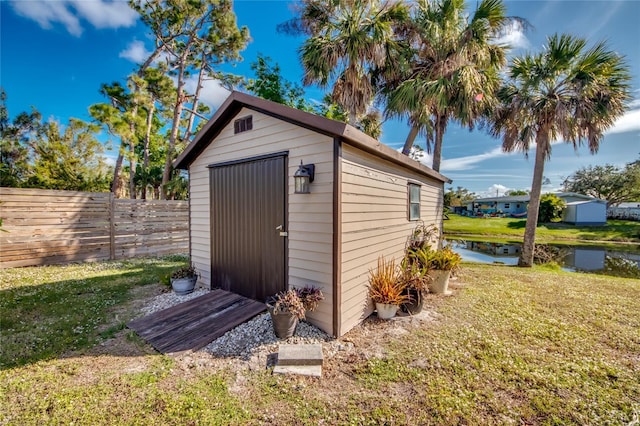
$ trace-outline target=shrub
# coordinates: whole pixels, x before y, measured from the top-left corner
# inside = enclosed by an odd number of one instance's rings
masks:
[[[557,221],[562,218],[562,214],[566,206],[565,202],[554,194],[545,194],[541,196],[539,210],[538,223],[546,223],[554,221]]]

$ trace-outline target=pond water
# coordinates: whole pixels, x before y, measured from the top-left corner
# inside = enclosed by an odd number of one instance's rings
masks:
[[[625,259],[636,264],[640,269],[640,248],[634,252],[621,252],[602,247],[592,246],[556,246],[562,249],[563,255],[560,262],[562,267],[567,270],[596,271],[604,269],[607,257],[617,259]],[[484,263],[497,263],[509,265],[516,265],[521,251],[521,244],[487,242],[475,241],[451,240],[446,244],[450,244],[454,251],[460,254],[463,260]]]

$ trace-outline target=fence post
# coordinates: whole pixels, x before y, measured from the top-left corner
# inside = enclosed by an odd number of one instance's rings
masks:
[[[109,199],[109,211],[110,233],[110,260],[116,260],[115,233],[115,194],[111,191]]]

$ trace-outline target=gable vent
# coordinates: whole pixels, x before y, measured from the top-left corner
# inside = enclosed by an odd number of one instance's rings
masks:
[[[252,130],[253,127],[252,122],[252,115],[244,117],[238,119],[234,121],[234,134],[250,130]]]

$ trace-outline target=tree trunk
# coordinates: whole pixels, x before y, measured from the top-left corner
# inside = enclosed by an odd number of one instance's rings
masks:
[[[548,142],[544,130],[539,130],[536,140],[536,157],[529,203],[527,211],[527,216],[522,251],[518,262],[518,266],[525,267],[532,267],[534,260],[535,238],[538,219],[541,192],[544,168],[546,147]]]
[[[178,137],[180,122],[184,100],[184,81],[185,63],[186,59],[183,59],[179,69],[176,98],[176,105],[175,105],[169,142],[166,157],[162,181],[162,189],[163,199],[167,199],[167,195],[166,186],[171,179],[172,165],[176,141]]]
[[[200,92],[203,87],[202,82],[203,82],[206,62],[204,61],[206,60],[203,56],[202,61],[202,65],[199,72],[197,86],[194,95],[192,107],[192,111],[188,121],[183,140],[188,143],[192,135],[192,131],[199,103]]]
[[[149,175],[148,172],[149,161],[150,151],[150,141],[153,118],[155,111],[155,101],[152,95],[150,106],[147,112],[147,116],[145,136],[143,150],[143,167],[145,175],[143,182],[143,186],[141,189],[141,199],[146,199],[148,182],[147,181]]]
[[[146,128],[144,144],[143,151],[143,165],[145,169],[149,166],[150,146],[150,141],[153,119],[155,111],[155,101],[152,96],[151,100],[151,104],[147,116]]]
[[[439,172],[441,164],[442,148],[443,139],[443,135],[446,129],[446,116],[438,116],[435,125],[435,137],[432,168],[435,171]]]
[[[136,169],[135,138],[135,125],[132,121],[129,125],[131,134],[131,137],[129,141],[129,164],[130,166],[129,181],[130,199],[136,199],[136,194],[135,179]],[[133,108],[132,115],[134,120],[137,115],[138,107],[136,103]]]
[[[407,155],[411,154],[410,153],[416,137],[420,129],[416,126],[414,124],[411,128],[404,145],[402,149],[402,154]]]
[[[114,171],[113,180],[111,188],[111,192],[117,197],[119,189],[119,183],[120,185],[119,179],[122,167],[123,160],[125,147],[124,140],[121,139],[121,144],[116,162],[114,167]]]

